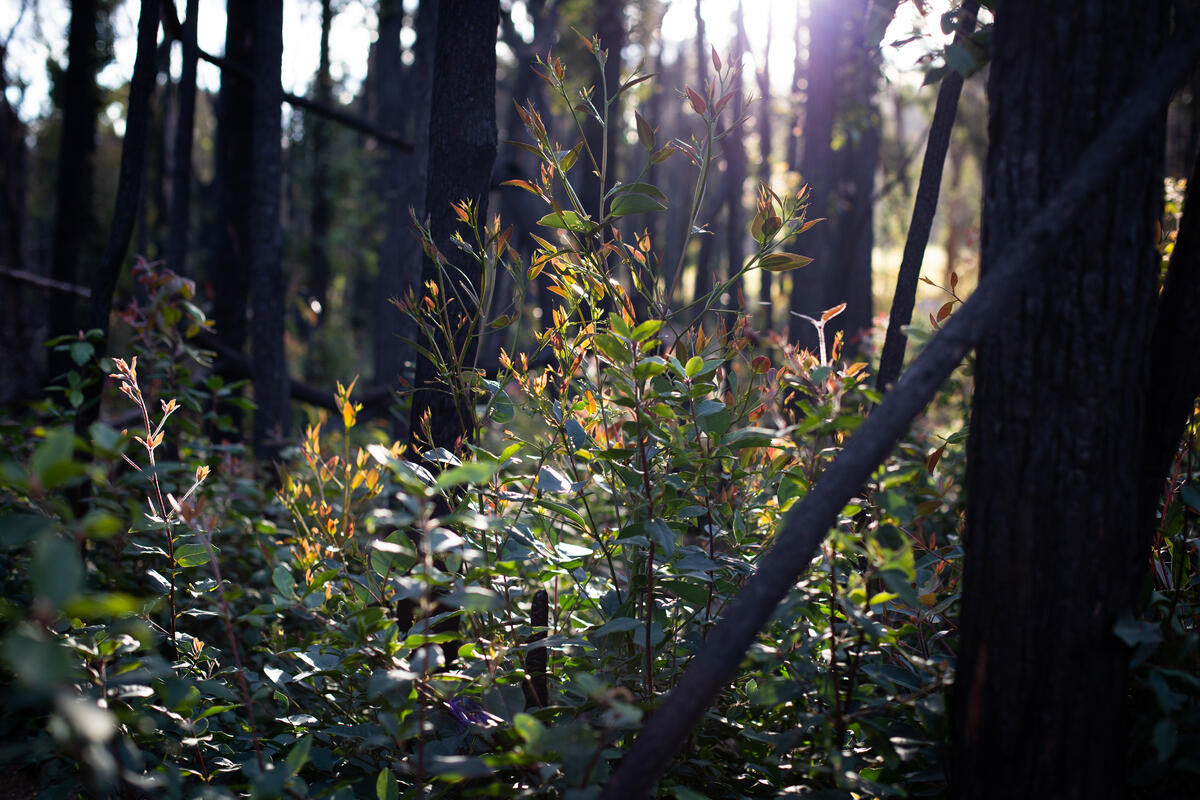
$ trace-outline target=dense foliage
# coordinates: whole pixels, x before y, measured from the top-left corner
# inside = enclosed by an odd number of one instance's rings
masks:
[[[5,421],[0,478],[4,757],[54,796],[268,797],[533,796],[591,797],[649,713],[663,702],[725,605],[765,554],[785,512],[806,493],[876,400],[867,361],[845,358],[840,337],[803,352],[720,305],[735,276],[687,309],[669,308],[670,289],[647,279],[656,243],[623,227],[622,218],[664,209],[669,199],[646,179],[651,166],[671,157],[694,160],[699,176],[687,224],[693,231],[713,153],[729,70],[713,55],[720,79],[709,93],[686,90],[701,125],[691,140],[660,144],[655,129],[640,117],[641,170],[607,192],[597,215],[581,207],[575,180],[604,163],[585,143],[559,150],[532,106],[521,110],[541,172],[515,184],[544,200],[543,237],[529,265],[510,246],[512,231],[460,204],[461,248],[481,264],[483,286],[469,286],[451,271],[400,304],[419,324],[418,354],[437,363],[472,435],[458,447],[410,450],[359,420],[352,384],[337,391],[338,416],[315,415],[273,481],[255,474],[240,446],[223,444],[242,411],[230,386],[208,371],[194,335],[206,325],[188,281],[144,265],[138,271],[152,303],[124,314],[136,357],[103,366],[125,402],[80,438],[67,426],[76,385],[98,377],[87,340],[59,342],[79,367],[65,394],[29,418]],[[827,797],[939,796],[944,793],[945,691],[953,677],[961,557],[963,440],[970,364],[946,386],[935,407],[842,514],[815,564],[782,605],[660,789],[681,800],[802,793]],[[1136,651],[1132,691],[1139,732],[1133,779],[1146,796],[1185,789],[1169,782],[1195,770],[1200,718],[1195,453],[1188,442],[1167,489],[1143,619],[1124,619],[1114,633]],[[806,219],[805,191],[783,198],[764,187],[751,228],[757,248],[744,270],[801,270],[808,259],[777,249],[820,221]],[[536,350],[502,355],[500,374],[487,374],[462,358],[461,335],[511,335],[534,328]],[[526,282],[544,280],[559,299],[549,320],[522,306]],[[513,304],[496,317],[460,316],[499,286],[511,286]],[[552,91],[575,104],[560,62],[541,65]],[[604,124],[612,97],[585,97],[575,110]],[[841,307],[810,321],[820,333]],[[426,256],[445,263],[425,230]]]

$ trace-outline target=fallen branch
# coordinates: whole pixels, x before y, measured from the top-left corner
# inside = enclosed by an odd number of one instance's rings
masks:
[[[1176,33],[1139,85],[1110,118],[1112,122],[1084,152],[1069,177],[1035,215],[1023,234],[1008,246],[965,305],[950,318],[883,401],[864,422],[807,497],[789,513],[775,546],[759,560],[761,565],[731,602],[683,677],[646,724],[600,796],[602,800],[630,800],[646,797],[703,713],[736,670],[748,648],[777,605],[809,565],[841,509],[857,493],[958,364],[1017,297],[1026,276],[1046,259],[1062,231],[1081,218],[1093,195],[1103,187],[1119,167],[1128,150],[1139,143],[1151,123],[1157,119],[1200,56],[1200,31],[1189,29]]]

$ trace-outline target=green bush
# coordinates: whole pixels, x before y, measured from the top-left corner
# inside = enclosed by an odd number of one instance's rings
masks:
[[[142,367],[163,399],[147,397],[136,358],[110,369],[137,414],[128,434],[98,424],[85,444],[66,429],[33,429],[34,447],[20,447],[25,423],[5,427],[9,458],[0,464],[4,761],[40,779],[47,796],[261,797],[594,796],[649,713],[663,703],[729,601],[762,559],[785,512],[807,492],[876,400],[866,362],[844,362],[839,339],[810,354],[752,330],[745,316],[712,317],[725,284],[692,307],[671,311],[648,237],[626,242],[616,223],[622,216],[660,211],[669,200],[645,180],[649,165],[682,151],[697,162],[700,176],[688,224],[694,226],[713,150],[728,67],[709,96],[687,91],[703,127],[695,140],[659,146],[649,125],[639,124],[647,168],[607,193],[598,217],[580,208],[570,175],[592,159],[584,144],[557,150],[533,108],[521,110],[543,170],[520,186],[546,201],[545,235],[528,266],[515,255],[508,232],[462,204],[460,247],[481,265],[485,310],[501,269],[513,274],[513,305],[495,317],[458,318],[452,272],[403,305],[418,320],[420,353],[439,364],[446,386],[469,416],[471,435],[458,451],[429,447],[416,454],[360,422],[351,387],[337,387],[339,417],[310,424],[272,497],[233,450],[211,445],[229,388],[180,365],[178,294],[141,327],[168,337],[144,341]],[[961,565],[963,437],[925,421],[844,511],[818,559],[773,617],[659,789],[682,800],[803,793],[824,797],[942,796],[945,788],[946,688],[952,679]],[[1156,552],[1158,583],[1144,620],[1129,620],[1117,633],[1138,649],[1134,695],[1156,699],[1137,780],[1151,787],[1196,751],[1198,685],[1179,664],[1196,659],[1195,487],[1170,496]],[[562,299],[537,335],[534,353],[503,353],[501,374],[490,377],[466,361],[455,333],[502,335],[535,323],[516,300],[539,278]],[[750,233],[759,246],[743,269],[801,269],[809,260],[776,249],[808,228],[803,194],[782,198],[764,186]],[[928,418],[961,427],[967,378],[958,376]],[[552,89],[573,103],[558,63],[543,66]],[[606,121],[608,103],[585,99],[580,112]],[[445,264],[425,229],[426,253]],[[838,307],[811,321],[821,331]]]

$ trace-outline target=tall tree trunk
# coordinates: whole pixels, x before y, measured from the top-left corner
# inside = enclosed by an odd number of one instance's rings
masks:
[[[309,295],[317,306],[316,325],[322,325],[328,314],[328,289],[331,273],[329,249],[329,236],[333,213],[330,181],[329,158],[330,123],[314,113],[306,122],[310,127],[312,139],[312,167],[309,263]],[[332,0],[321,0],[321,29],[319,51],[319,62],[313,94],[316,101],[325,106],[332,105],[332,79],[330,69],[330,35],[333,15]]]
[[[100,66],[97,48],[99,13],[97,0],[73,0],[68,38],[68,64],[62,88],[62,117],[57,182],[54,247],[51,274],[53,279],[70,284],[79,283],[81,248],[89,241],[94,228],[93,205],[93,176],[99,94],[95,79]],[[80,329],[84,317],[74,300],[60,298],[49,304],[49,335],[54,336],[73,334]],[[52,352],[47,359],[48,377],[53,378],[71,368],[70,358],[64,353]]]
[[[13,270],[26,269],[25,248],[26,244],[28,158],[25,142],[27,129],[6,97],[6,52],[0,42],[0,266]],[[0,294],[2,298],[0,328],[0,363],[5,379],[0,387],[0,405],[11,408],[37,396],[41,388],[38,365],[41,348],[37,336],[37,326],[30,323],[39,304],[31,290],[12,279],[4,278]]]
[[[449,264],[444,284],[447,294],[457,297],[451,317],[475,315],[469,295],[478,295],[481,279],[479,264],[462,253],[451,240],[460,225],[451,205],[467,199],[477,207],[479,219],[486,219],[491,173],[497,150],[495,106],[496,68],[495,47],[500,5],[494,0],[441,0],[438,11],[429,130],[429,150],[426,206],[434,242]],[[423,421],[427,417],[433,446],[455,450],[473,431],[473,398],[452,396],[441,391],[435,365],[423,357],[417,363],[416,390],[413,401],[410,440],[415,446],[421,434]],[[473,347],[463,338],[469,333],[460,326],[452,344],[466,353],[466,363],[474,362]],[[422,274],[422,283],[439,280],[438,266],[427,259]]]
[[[739,2],[734,14],[736,35],[729,59],[735,66],[731,88],[736,94],[728,106],[732,128],[723,142],[727,173],[725,198],[728,214],[725,234],[727,274],[730,278],[740,270],[745,261],[745,243],[747,234],[745,220],[744,192],[748,166],[745,148],[745,125],[737,123],[743,113],[744,84],[742,63],[748,50],[742,2]],[[738,279],[728,288],[729,300],[725,306],[744,313],[747,309],[742,278]]]
[[[954,709],[953,796],[978,800],[1019,797],[1116,798],[1125,796],[1127,649],[1112,632],[1119,616],[1131,610],[1146,563],[1136,491],[1144,438],[1141,420],[1158,267],[1154,231],[1161,205],[1162,120],[1124,160],[1118,175],[1088,197],[1088,217],[1053,239],[1053,267],[1039,270],[979,345],[968,455],[968,495],[964,592]],[[989,86],[990,140],[985,187],[982,270],[985,281],[1004,247],[1034,222],[1039,205],[1059,187],[1085,147],[1114,116],[1119,101],[1145,71],[1163,42],[1169,4],[1160,0],[1106,0],[1077,4],[1045,4],[1031,0],[1009,0],[997,11]]]
[[[421,221],[427,216],[426,192],[431,93],[439,11],[438,0],[421,0],[415,19],[416,37],[413,62],[403,82],[399,79],[403,68],[399,43],[403,10],[398,0],[383,0],[380,4],[380,34],[377,53],[379,118],[384,127],[409,130],[414,147],[412,154],[390,150],[385,157],[381,188],[384,198],[384,237],[379,253],[379,273],[376,286],[375,361],[376,383],[397,387],[413,380],[414,351],[408,342],[417,338],[414,322],[391,303],[393,299],[421,293],[422,252],[411,232],[410,208]],[[400,441],[408,437],[407,427],[397,420],[392,434]]]
[[[182,26],[182,69],[178,88],[179,108],[175,134],[167,265],[178,274],[187,274],[186,261],[189,247],[190,201],[192,178],[192,149],[195,112],[196,72],[198,59],[197,30],[198,0],[187,0],[185,19]]]
[[[112,221],[107,242],[90,280],[91,294],[86,322],[90,329],[97,329],[102,332],[97,353],[106,355],[113,294],[128,250],[137,216],[138,199],[142,183],[151,98],[154,89],[156,70],[155,60],[160,8],[160,0],[141,0],[135,61],[130,87],[117,190]],[[97,382],[85,391],[85,400],[76,418],[76,432],[82,436],[98,417],[102,382]]]
[[[772,128],[772,101],[769,65],[774,4],[768,6],[767,29],[760,69],[758,69],[756,77],[760,98],[756,126],[759,143],[759,168],[757,178],[762,186],[771,186]],[[766,270],[758,270],[758,276],[760,281],[758,303],[763,329],[773,328],[772,273]]]
[[[249,295],[252,258],[251,232],[254,112],[254,84],[226,69],[222,72],[219,98],[216,158],[216,178],[218,199],[216,242],[209,274],[213,287],[213,316],[217,335],[232,349],[239,352],[244,348],[247,336],[247,299]],[[228,0],[225,59],[249,72],[253,68],[257,21],[253,4],[234,0]]]
[[[284,347],[286,286],[283,274],[280,217],[282,152],[281,145],[281,120],[282,0],[260,0],[255,4],[256,20],[254,49],[252,209],[252,229],[250,274],[253,331],[251,351],[255,374],[253,382],[256,410],[254,415],[253,440],[256,458],[267,462],[277,455],[289,428],[289,386]]]
[[[834,177],[834,155],[831,147],[836,105],[836,77],[839,47],[844,25],[843,0],[813,0],[810,5],[807,87],[804,105],[805,120],[802,133],[803,153],[800,163],[801,179],[811,190],[809,218],[831,217],[833,210],[830,206]],[[827,277],[837,266],[830,263],[831,224],[827,222],[815,226],[793,246],[816,260],[808,267],[792,272],[791,311],[817,318],[825,308]],[[810,350],[816,350],[817,340],[813,327],[805,320],[792,315],[789,327],[789,339]]]

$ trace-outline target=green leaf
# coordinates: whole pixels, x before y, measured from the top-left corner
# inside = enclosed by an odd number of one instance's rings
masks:
[[[308,761],[312,746],[313,738],[310,734],[309,736],[304,736],[294,743],[287,756],[286,761],[289,771],[293,775],[297,774],[304,765]]]
[[[546,728],[541,722],[531,715],[523,713],[517,713],[513,719],[513,727],[516,731],[527,744],[537,747],[546,734]]]
[[[379,774],[376,783],[376,793],[378,800],[399,800],[398,786],[396,779],[389,769],[385,767]]]
[[[291,571],[285,564],[278,564],[272,572],[272,581],[275,588],[284,597],[289,599],[295,597],[295,582]]]
[[[1178,734],[1175,724],[1170,719],[1162,719],[1156,725],[1153,732],[1153,742],[1159,762],[1166,761],[1174,752],[1177,746]]]
[[[209,550],[205,545],[198,543],[186,543],[177,547],[175,551],[175,558],[176,562],[179,566],[187,568],[201,566],[208,563],[210,558]]]
[[[547,227],[583,233],[587,233],[592,227],[590,221],[586,221],[573,211],[561,211],[548,214],[538,220],[538,224]]]
[[[665,203],[647,195],[631,193],[618,195],[612,202],[609,211],[609,218],[618,218],[636,214],[653,213],[667,208]]]
[[[643,625],[643,622],[637,619],[629,617],[616,617],[600,627],[590,632],[590,636],[597,637],[632,631],[637,629]]]
[[[791,253],[772,253],[763,257],[760,262],[760,266],[767,271],[776,272],[782,272],[804,267],[812,263],[813,258]]]
[[[642,360],[634,367],[633,376],[635,380],[643,380],[660,374],[666,371],[667,365],[665,360],[656,356],[650,356]]]
[[[562,494],[567,493],[572,491],[572,482],[559,472],[551,467],[543,465],[539,471],[537,479],[537,487],[538,491]]]
[[[650,539],[659,549],[661,554],[668,556],[674,552],[675,546],[675,533],[667,524],[660,520],[652,520],[644,524],[645,530]]]
[[[652,336],[660,330],[664,323],[662,320],[648,320],[638,325],[631,333],[630,338],[636,342],[641,342]]]
[[[75,436],[69,428],[59,428],[50,432],[46,438],[36,449],[30,459],[30,467],[44,489],[53,489],[83,472],[83,466],[74,461]]]
[[[489,460],[468,462],[456,467],[443,471],[436,480],[436,487],[443,490],[463,484],[476,485],[487,484],[500,468],[500,463]]]
[[[685,371],[687,377],[691,378],[699,374],[704,367],[704,359],[698,356],[693,356],[686,362]]]
[[[31,580],[34,592],[47,600],[56,608],[61,608],[81,590],[84,574],[84,570],[76,546],[72,543],[58,536],[48,535],[39,539],[34,548],[34,556],[31,571]]]
[[[595,335],[594,340],[596,345],[607,358],[615,364],[622,366],[629,364],[632,360],[632,353],[628,345],[612,334],[600,333]]]

